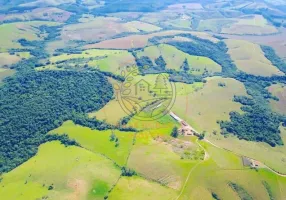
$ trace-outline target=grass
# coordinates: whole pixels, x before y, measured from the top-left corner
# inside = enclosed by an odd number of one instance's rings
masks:
[[[233,111],[237,111],[241,112],[240,108],[241,104],[233,102],[234,95],[246,95],[246,90],[243,84],[236,80],[229,78],[213,77],[207,79],[207,83],[205,83],[203,88],[199,90],[192,92],[187,95],[180,95],[176,97],[176,101],[172,109],[178,116],[185,120],[190,124],[196,129],[201,132],[206,131],[210,133],[215,130],[220,131],[220,127],[216,120],[229,120],[229,112]],[[217,85],[220,83],[225,83],[227,87],[221,87]]]
[[[230,187],[229,183],[231,182],[237,184],[254,199],[262,199],[266,200],[269,199],[268,192],[262,183],[265,181],[270,185],[274,196],[278,199],[284,199],[280,197],[280,189],[285,187],[286,178],[278,177],[267,169],[263,169],[253,170],[248,168],[244,168],[241,162],[241,158],[232,153],[212,146],[205,142],[200,142],[207,150],[211,157],[197,166],[192,173],[183,194],[178,200],[197,199],[201,198],[206,199],[212,199],[211,193],[217,194],[220,199],[240,199],[239,194]],[[224,157],[226,161],[221,161],[222,157]],[[284,190],[281,191],[284,195]]]
[[[180,155],[176,153],[172,150],[173,146],[168,142],[168,136],[163,136],[166,134],[170,135],[171,129],[167,131],[163,129],[160,129],[155,132],[163,139],[154,140],[152,136],[156,135],[151,131],[147,131],[137,134],[136,139],[136,143],[131,152],[128,162],[127,166],[133,169],[138,173],[143,176],[149,179],[157,181],[171,188],[178,190],[181,188],[187,176],[190,169],[194,166],[197,160],[181,159]],[[166,142],[163,141],[166,140]]]
[[[51,130],[51,134],[66,134],[72,139],[76,140],[80,145],[89,150],[93,152],[102,154],[111,159],[119,165],[124,166],[127,161],[132,144],[133,140],[134,133],[130,132],[121,132],[115,129],[114,133],[119,140],[119,146],[117,147],[115,146],[115,142],[110,141],[110,136],[113,132],[111,130],[101,131],[96,130],[92,130],[89,128],[76,125],[71,121],[67,121],[60,127],[52,131]]]
[[[139,30],[139,31],[146,32],[152,32],[161,30],[161,28],[157,26],[151,24],[138,21],[130,21],[132,22],[128,22],[125,24],[131,28],[135,28]]]
[[[283,146],[272,147],[269,145],[265,143],[261,143],[245,141],[246,140],[240,140],[233,136],[225,138],[219,134],[215,135],[209,133],[208,138],[208,139],[214,143],[222,147],[243,155],[256,159],[264,163],[275,170],[282,173],[286,174],[285,164],[286,160],[286,150],[285,145]],[[286,129],[280,126],[281,136],[284,143],[285,144],[286,142]]]
[[[17,41],[22,38],[29,40],[38,40],[43,39],[38,35],[39,31],[37,28],[38,27],[42,25],[53,26],[57,25],[60,23],[52,22],[48,22],[32,21],[30,22],[20,22],[4,24],[0,25],[0,33],[1,37],[0,41],[1,45],[0,52],[4,52],[8,49],[15,48],[21,48],[21,46]]]
[[[138,200],[173,200],[176,196],[176,192],[173,190],[169,188],[163,186],[157,183],[151,182],[136,176],[132,176],[134,177],[122,177],[117,184],[110,194],[108,199],[113,200],[132,200],[135,198]]]
[[[112,100],[107,104],[100,110],[94,113],[89,113],[89,117],[95,117],[95,118],[100,120],[104,120],[108,123],[115,125],[117,125],[120,120],[121,119],[126,116],[128,115],[121,107],[120,103],[116,100],[114,100],[116,99]]]
[[[278,101],[274,100],[270,100],[270,104],[272,108],[275,112],[277,112],[281,114],[286,114],[286,94],[286,87],[282,84],[274,84],[276,85],[271,85],[268,89],[271,94],[275,96],[279,99]]]
[[[0,196],[4,199],[17,199],[21,200],[42,198],[47,195],[49,199],[72,199],[76,198],[85,199],[92,199],[88,197],[96,190],[96,195],[91,195],[96,199],[102,199],[107,193],[107,192],[118,179],[120,175],[120,170],[109,160],[99,155],[75,146],[66,147],[59,142],[55,141],[53,142],[46,143],[40,146],[37,155],[12,171],[3,175],[3,179],[0,184]],[[48,190],[48,186],[52,186],[53,190]]]
[[[197,56],[193,56],[185,53],[179,50],[175,47],[170,45],[164,44],[159,44],[161,45],[147,47],[142,51],[140,51],[136,54],[140,57],[145,56],[149,56],[155,65],[155,59],[162,55],[167,65],[166,67],[170,69],[180,70],[180,68],[186,58],[188,62],[191,69],[193,69],[192,73],[200,74],[204,73],[204,68],[210,72],[208,73],[221,72],[221,66],[216,63],[212,60],[206,57]]]
[[[228,53],[229,53],[232,59],[235,63],[238,68],[239,69],[247,73],[255,75],[264,76],[280,75],[284,75],[284,73],[280,71],[277,67],[273,66],[271,62],[264,55],[264,54],[259,45],[247,41],[239,40],[234,40],[230,39],[225,41],[229,49]]]

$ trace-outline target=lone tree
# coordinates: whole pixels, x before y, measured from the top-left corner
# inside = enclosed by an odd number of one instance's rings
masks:
[[[166,63],[163,57],[162,56],[161,54],[156,60],[155,58],[155,62],[157,66],[160,66],[158,67],[162,70],[165,70],[167,64]]]
[[[185,59],[181,67],[181,69],[185,71],[189,71],[190,69],[189,63],[188,63],[187,59]]]
[[[171,135],[172,137],[177,138],[179,134],[178,133],[178,128],[175,126],[172,130]]]
[[[166,77],[164,75],[160,74],[159,74],[156,79],[155,85],[154,89],[156,89],[160,90],[160,94],[162,91],[162,89],[167,89],[167,84]]]

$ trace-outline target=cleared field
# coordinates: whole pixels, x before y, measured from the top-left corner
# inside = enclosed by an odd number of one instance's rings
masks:
[[[63,28],[61,38],[66,41],[69,40],[80,40],[89,41],[104,40],[115,36],[122,33],[131,33],[148,32],[157,31],[161,29],[157,26],[137,21],[128,22],[126,23],[119,18],[111,17],[97,17],[95,18],[91,18],[87,19],[81,23],[76,24],[68,25]]]
[[[58,25],[58,23],[54,22],[47,22],[33,21],[31,22],[21,22],[5,24],[0,25],[0,33],[1,37],[0,42],[1,43],[0,52],[6,51],[6,49],[17,48],[21,48],[21,46],[18,42],[19,39],[23,38],[27,40],[40,40],[41,38],[38,33],[40,31],[36,28],[42,25],[53,26]]]
[[[173,200],[176,196],[177,193],[173,190],[169,188],[163,186],[157,183],[152,182],[139,177],[133,176],[135,177],[122,177],[116,185],[115,187],[110,194],[108,199],[113,200],[132,200],[136,197],[137,200]]]
[[[150,34],[142,35],[135,35],[114,39],[108,40],[93,44],[86,45],[83,47],[87,49],[96,48],[119,49],[143,48],[148,45],[148,40],[156,36],[162,36],[175,35],[183,33],[189,33],[194,35],[200,38],[210,40],[214,42],[218,42],[219,40],[206,33],[200,32],[183,31],[175,30],[172,30],[168,31],[164,31]]]
[[[190,72],[198,74],[202,74],[203,73],[205,69],[211,74],[215,72],[221,72],[221,66],[216,63],[212,60],[206,57],[194,56],[190,55],[179,50],[175,47],[170,45],[164,44],[159,44],[161,45],[147,47],[143,50],[137,52],[138,57],[146,56],[150,58],[153,62],[154,65],[155,63],[155,59],[156,59],[161,55],[164,59],[167,64],[167,68],[171,69],[180,70],[180,68],[185,60],[186,58],[191,69]]]
[[[18,62],[22,59],[27,59],[31,57],[29,56],[31,56],[29,52],[15,52],[17,53],[10,55],[12,54],[6,53],[0,53],[0,67],[7,66],[9,66]]]
[[[258,160],[264,163],[275,170],[281,173],[286,174],[285,164],[286,162],[286,149],[285,145],[283,146],[272,147],[269,145],[265,143],[261,143],[251,142],[243,140],[240,140],[233,136],[230,136],[226,138],[219,134],[216,135],[210,134],[207,137],[209,140],[221,147],[235,152],[244,155]],[[280,127],[281,135],[284,144],[286,144],[286,130],[284,127]]]
[[[3,80],[3,79],[14,74],[15,72],[16,71],[11,69],[5,68],[1,68],[0,66],[0,84]]]
[[[243,84],[235,79],[217,77],[207,78],[207,83],[205,83],[203,88],[199,90],[193,92],[187,95],[183,95],[177,96],[176,101],[172,109],[172,111],[180,117],[185,120],[200,132],[205,131],[211,134],[213,130],[219,131],[221,127],[217,124],[217,120],[229,120],[229,112],[234,111],[242,112],[240,111],[241,104],[233,102],[234,95],[246,95],[246,90]],[[225,83],[225,87],[218,86],[219,83]]]
[[[4,199],[14,199],[21,200],[46,198],[51,199],[102,199],[107,194],[109,189],[115,184],[119,177],[121,172],[111,161],[99,155],[75,146],[66,147],[57,141],[46,143],[40,146],[37,155],[12,171],[2,176],[2,180],[0,184],[0,196]]]
[[[150,32],[157,31],[161,30],[161,28],[157,26],[150,24],[138,21],[130,21],[132,22],[127,22],[126,25],[131,28],[135,28],[139,30],[139,31],[146,32]]]
[[[112,130],[100,131],[96,130],[92,130],[89,128],[76,125],[71,121],[67,121],[60,127],[50,132],[50,134],[67,134],[70,138],[75,140],[79,143],[85,148],[93,152],[102,154],[111,159],[118,164],[122,166],[126,163],[132,144],[134,133],[130,132],[121,132],[117,130],[114,130],[114,134],[115,134],[119,141],[119,145],[117,148],[114,141],[110,141],[110,137],[112,133]]]
[[[274,26],[270,25],[264,17],[260,15],[247,15],[240,18],[232,18],[222,19],[224,18],[211,19],[201,20],[200,22],[197,30],[202,31],[210,31],[218,33],[228,34],[241,35],[262,35],[269,34],[278,33],[278,31]]]
[[[104,120],[108,123],[115,125],[117,125],[119,121],[119,120],[128,115],[128,114],[124,112],[124,111],[121,107],[120,103],[116,100],[112,100],[105,106],[100,110],[94,113],[89,113],[89,117],[94,117],[99,120]]]
[[[128,162],[127,166],[135,170],[139,174],[149,179],[157,181],[164,185],[174,189],[178,190],[182,187],[190,169],[196,164],[197,160],[183,159],[182,160],[181,155],[175,150],[179,150],[184,143],[185,142],[179,143],[179,141],[171,140],[168,135],[170,135],[172,129],[158,129],[155,134],[152,130],[143,132],[136,135],[136,143],[131,152]],[[194,143],[189,143],[191,148],[183,150],[181,150],[190,153],[188,154],[195,153],[192,151],[199,151],[200,148]],[[153,139],[155,136],[156,140]],[[158,135],[156,138],[156,133]]]
[[[241,70],[247,73],[255,75],[264,76],[280,75],[284,75],[284,73],[280,71],[277,67],[273,66],[271,62],[264,55],[264,54],[259,45],[246,41],[241,40],[237,40],[236,40],[229,39],[224,41],[227,45],[229,49],[228,53],[234,61],[237,67]]]
[[[69,17],[73,14],[71,13],[61,9],[57,8],[49,7],[51,8],[38,8],[24,13],[18,14],[12,14],[4,15],[0,20],[1,21],[19,20],[22,21],[41,20],[55,21],[58,22],[64,22],[69,19]]]
[[[246,16],[243,18],[238,19],[238,21],[232,24],[228,27],[224,27],[221,32],[221,33],[232,34],[237,34],[242,35],[246,34],[257,35],[271,34],[279,32],[278,31],[274,26],[270,25],[264,17],[260,15],[256,15],[252,16]]]
[[[231,182],[238,184],[254,199],[261,199],[265,200],[270,199],[267,191],[262,182],[266,181],[271,187],[274,199],[282,199],[285,195],[285,184],[286,178],[278,177],[267,169],[259,169],[258,171],[252,170],[248,168],[244,168],[241,161],[241,158],[229,152],[214,147],[207,143],[201,142],[209,154],[210,158],[197,166],[193,171],[182,196],[180,196],[179,200],[199,199],[213,199],[211,194],[214,193],[221,199],[231,199],[238,200],[240,199],[238,195],[228,184]]]
[[[286,89],[285,85],[280,84],[276,84],[269,87],[268,90],[271,94],[277,97],[278,97],[279,101],[271,100],[270,99],[270,104],[273,110],[277,112],[282,114],[286,114]]]

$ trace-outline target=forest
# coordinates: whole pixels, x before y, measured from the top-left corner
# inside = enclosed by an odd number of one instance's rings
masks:
[[[76,118],[75,116],[85,113],[98,110],[104,106],[113,96],[113,92],[112,87],[107,80],[102,74],[95,72],[56,71],[50,71],[36,72],[32,71],[30,72],[22,73],[10,78],[7,78],[5,83],[0,90],[0,124],[1,128],[0,132],[1,136],[0,141],[0,172],[9,171],[28,159],[36,153],[38,145],[45,141],[45,134],[49,131],[61,125],[66,120]]]

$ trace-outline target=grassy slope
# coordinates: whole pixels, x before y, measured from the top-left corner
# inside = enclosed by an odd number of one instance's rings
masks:
[[[6,49],[17,48],[21,48],[21,45],[16,41],[22,38],[29,40],[37,40],[42,39],[36,34],[40,31],[34,27],[38,27],[42,25],[52,26],[59,25],[59,23],[53,22],[48,22],[33,21],[29,22],[20,22],[4,24],[0,25],[0,34],[1,36],[0,41],[1,45],[0,52],[6,51]]]
[[[38,154],[22,165],[10,172],[3,175],[3,179],[0,185],[0,194],[1,198],[23,200],[40,198],[47,195],[50,199],[102,199],[111,187],[118,179],[120,174],[120,170],[114,166],[112,162],[102,156],[99,155],[78,147],[66,147],[55,141],[44,144],[40,146]],[[52,184],[54,188],[53,190],[47,190]]]
[[[134,200],[135,197],[136,199],[137,200],[171,200],[175,198],[177,193],[173,190],[169,188],[163,186],[157,183],[151,182],[136,176],[134,177],[124,177],[120,179],[116,186],[111,193],[108,199],[113,200]]]
[[[275,198],[279,199],[283,199],[282,196],[285,196],[285,178],[278,177],[269,171],[264,169],[260,169],[257,171],[243,167],[240,157],[237,156],[229,152],[214,147],[207,143],[201,142],[201,143],[210,154],[210,158],[198,165],[192,173],[192,175],[180,199],[181,200],[204,198],[202,199],[212,199],[211,192],[215,193],[222,199],[235,199],[239,200],[238,194],[229,187],[228,183],[231,181],[241,186],[255,199],[269,199],[267,192],[261,181],[267,181],[271,188]]]
[[[239,69],[247,73],[255,75],[264,76],[279,75],[283,75],[284,73],[280,71],[277,67],[273,66],[271,62],[264,56],[264,54],[259,45],[253,44],[253,43],[241,40],[232,40],[230,39],[225,41],[229,49],[228,53],[229,53],[232,59],[235,63],[238,68]]]
[[[60,127],[50,132],[52,133],[63,134],[67,134],[70,138],[74,139],[82,145],[85,148],[93,152],[102,154],[113,160],[113,161],[122,166],[126,163],[132,144],[134,133],[130,132],[124,132],[114,131],[115,135],[119,138],[120,145],[117,147],[115,147],[115,142],[110,141],[111,130],[104,131],[92,130],[89,128],[76,125],[71,121],[67,121]]]
[[[220,131],[219,125],[217,124],[217,120],[229,120],[229,112],[234,111],[240,111],[240,104],[233,101],[234,95],[246,95],[246,91],[243,84],[233,79],[228,78],[212,77],[214,78],[209,78],[202,89],[193,92],[187,95],[181,95],[176,97],[176,101],[172,109],[179,116],[184,119],[199,131],[206,131],[210,133],[214,130]],[[217,85],[220,83],[225,83],[227,87],[221,87]]]

